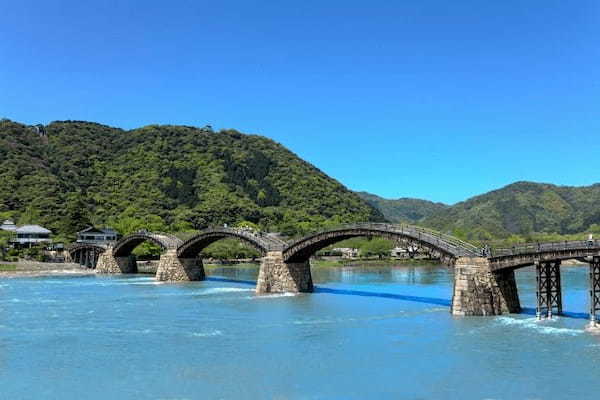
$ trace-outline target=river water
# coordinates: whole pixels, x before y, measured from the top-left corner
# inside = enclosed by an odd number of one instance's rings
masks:
[[[537,323],[533,314],[535,275],[531,268],[517,272],[522,305],[531,308],[525,314],[494,317],[453,318],[449,313],[453,273],[443,267],[345,268],[313,268],[313,276],[318,289],[314,294],[255,296],[250,281],[256,280],[257,268],[225,267],[211,270],[208,281],[180,284],[158,284],[149,276],[66,276],[0,279],[0,399],[458,399],[596,399],[600,390],[600,336],[585,331],[587,304],[587,267],[562,267],[564,308],[568,316]]]

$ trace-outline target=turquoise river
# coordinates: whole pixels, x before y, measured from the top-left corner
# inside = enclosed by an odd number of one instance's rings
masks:
[[[312,268],[317,290],[313,294],[256,296],[252,288],[258,269],[245,267],[210,268],[208,281],[180,284],[157,284],[150,275],[102,276],[60,276],[0,279],[0,399],[174,399],[464,399],[597,399],[600,392],[600,336],[586,331],[588,267],[562,267],[564,309],[568,315],[539,323],[534,318],[535,273],[529,268],[517,272],[521,303],[526,308],[524,314],[494,317],[455,318],[448,313],[453,279],[451,269],[432,267]]]

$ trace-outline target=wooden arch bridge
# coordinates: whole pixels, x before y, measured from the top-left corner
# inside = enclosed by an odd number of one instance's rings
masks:
[[[516,269],[534,265],[537,273],[537,317],[549,317],[562,312],[562,304],[560,270],[561,261],[569,259],[583,260],[590,265],[590,318],[594,324],[600,311],[600,240],[526,244],[502,249],[488,249],[480,248],[457,238],[417,226],[369,223],[342,226],[314,233],[292,242],[286,242],[269,234],[252,230],[220,227],[203,230],[184,241],[173,235],[141,231],[123,237],[111,247],[106,248],[95,245],[77,244],[71,247],[69,251],[73,260],[89,267],[95,267],[98,273],[137,273],[137,264],[132,252],[140,244],[147,241],[157,244],[163,249],[155,278],[161,281],[175,281],[202,280],[206,275],[199,255],[208,245],[225,238],[233,238],[257,250],[262,257],[256,289],[257,293],[290,292],[311,292],[313,288],[309,259],[318,251],[332,244],[352,237],[375,236],[390,239],[402,245],[423,249],[446,265],[454,267],[454,285],[452,303],[452,313],[456,315],[495,315],[521,311],[514,273]]]

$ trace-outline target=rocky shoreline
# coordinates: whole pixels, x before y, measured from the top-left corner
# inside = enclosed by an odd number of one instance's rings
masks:
[[[76,263],[50,263],[31,261],[8,262],[0,261],[0,266],[4,267],[0,269],[0,278],[20,277],[29,276],[33,277],[37,276],[60,275],[90,275],[95,273],[95,270],[83,267]]]

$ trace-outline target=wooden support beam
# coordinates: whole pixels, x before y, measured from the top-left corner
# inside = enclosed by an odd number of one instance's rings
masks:
[[[594,327],[598,325],[598,314],[600,314],[600,257],[597,256],[592,258],[592,260],[590,263],[590,271],[589,275],[590,281],[590,325]]]
[[[549,261],[541,261],[536,263],[536,284],[537,288],[536,293],[537,302],[536,307],[536,315],[538,319],[547,318],[551,318],[553,314],[559,315],[562,314],[562,297],[560,268],[561,260],[553,260]]]

